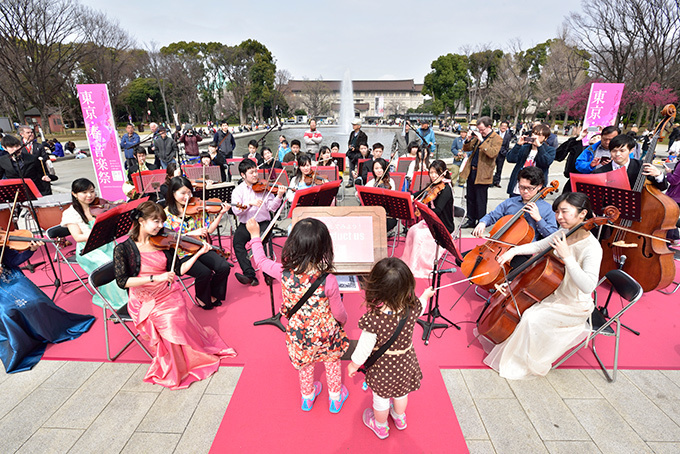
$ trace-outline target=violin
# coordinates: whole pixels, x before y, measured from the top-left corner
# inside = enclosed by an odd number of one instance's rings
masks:
[[[167,228],[163,228],[158,234],[149,238],[149,240],[156,248],[164,250],[174,249],[177,247],[185,252],[189,254],[194,254],[200,250],[203,246],[203,244],[208,244],[212,250],[218,253],[226,259],[230,258],[230,252],[208,243],[204,243],[202,240],[186,235],[180,235],[176,232]],[[179,236],[179,244],[176,242]]]
[[[271,194],[278,194],[279,186],[270,181],[262,179],[256,183],[252,186],[253,192],[260,193],[271,189]],[[289,187],[285,187],[286,190],[296,191],[296,189]]]
[[[479,334],[498,344],[503,342],[513,333],[525,310],[555,292],[564,279],[565,273],[564,262],[553,253],[554,248],[550,247],[536,255],[511,272],[506,279],[510,282],[505,292],[497,291],[491,296],[485,313],[480,318],[477,325]],[[575,226],[566,233],[567,238],[580,229],[590,230],[597,226],[615,222],[619,216],[619,210],[613,206],[605,207],[605,217],[596,217]]]
[[[212,198],[205,201],[197,197],[191,197],[188,202],[186,214],[190,216],[196,215],[205,211],[207,214],[217,214],[222,210],[223,202],[217,198]],[[247,209],[247,206],[240,204],[234,204],[234,206],[240,209]]]
[[[318,176],[308,175],[304,175],[303,178],[304,183],[308,186],[320,185],[328,182],[328,180],[322,177]]]
[[[521,210],[514,215],[506,215],[497,221],[490,232],[490,240],[476,247],[467,253],[461,265],[461,272],[468,277],[488,272],[488,274],[475,278],[471,282],[487,290],[492,288],[497,283],[501,281],[510,268],[510,263],[500,266],[497,259],[513,246],[529,243],[534,239],[535,233],[526,220],[524,210]],[[530,199],[529,203],[534,202],[558,190],[560,183],[556,180],[551,182],[550,186],[545,187]]]
[[[99,197],[97,197],[89,206],[91,214],[95,217],[104,213],[109,210],[118,206],[126,203],[125,201],[115,202],[111,202]]]
[[[50,243],[55,243],[55,240],[39,238],[35,238],[30,230],[15,230],[8,236],[6,232],[0,229],[0,242],[3,247],[6,246],[17,251],[24,251],[29,249],[31,241],[40,241]]]
[[[430,187],[425,191],[425,195],[422,199],[422,204],[427,204],[435,200],[438,196],[441,191],[444,190],[446,182],[440,182]]]

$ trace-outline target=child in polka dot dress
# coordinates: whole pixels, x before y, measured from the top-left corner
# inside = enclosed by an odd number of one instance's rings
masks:
[[[263,272],[281,282],[283,297],[280,313],[289,319],[286,331],[286,346],[293,367],[298,370],[302,397],[302,411],[310,411],[322,388],[321,382],[313,381],[314,367],[317,362],[324,362],[329,398],[329,411],[334,414],[339,412],[348,396],[348,389],[342,384],[340,359],[349,346],[349,341],[342,326],[347,322],[347,314],[340,296],[339,286],[334,275],[329,274],[312,295],[293,315],[288,314],[316,280],[324,273],[333,272],[333,252],[332,239],[326,225],[312,217],[297,221],[282,250],[282,263],[277,263],[267,258],[261,242],[259,225],[253,218],[245,224],[251,236],[251,245],[255,264]]]
[[[409,312],[407,320],[396,340],[389,348],[366,372],[366,382],[373,392],[373,408],[366,409],[363,414],[363,421],[379,438],[384,439],[389,435],[388,414],[391,416],[397,429],[403,430],[407,427],[405,412],[409,393],[419,389],[422,375],[412,343],[413,332],[416,321],[423,313],[428,299],[435,294],[431,288],[426,289],[418,299],[415,294],[415,279],[407,265],[399,258],[386,258],[379,261],[374,267],[364,283],[367,311],[359,321],[359,327],[363,330],[348,367],[349,377],[354,376],[360,367],[368,358],[372,352],[378,349],[392,337],[401,319]]]

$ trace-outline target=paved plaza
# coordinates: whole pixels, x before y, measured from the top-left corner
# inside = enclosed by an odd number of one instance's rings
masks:
[[[5,453],[207,453],[238,381],[241,368],[224,366],[210,378],[193,384],[187,390],[173,391],[141,381],[149,365],[117,363],[42,361],[31,371],[9,375],[0,373],[0,452]],[[680,370],[621,370],[616,383],[607,383],[601,371],[564,369],[551,371],[547,377],[526,381],[507,381],[490,369],[442,369],[441,373],[470,451],[474,453],[660,453],[680,453]],[[89,160],[71,160],[55,163],[60,179],[55,186],[59,192],[68,192],[71,181],[77,177],[95,178]],[[490,190],[489,210],[505,199],[505,188]],[[564,183],[563,163],[554,163],[550,177]],[[506,186],[513,165],[505,165],[503,182]],[[456,204],[460,204],[460,189],[456,187]],[[432,415],[432,424],[437,424],[437,415]],[[339,445],[332,452],[343,450]]]

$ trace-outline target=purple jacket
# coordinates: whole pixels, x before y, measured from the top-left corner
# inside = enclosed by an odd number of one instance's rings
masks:
[[[666,195],[672,198],[676,203],[680,204],[680,165],[676,165],[673,172],[667,175],[667,179],[669,184],[668,190],[666,191]]]

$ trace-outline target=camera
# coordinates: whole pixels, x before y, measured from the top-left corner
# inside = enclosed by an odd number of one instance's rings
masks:
[[[524,142],[527,143],[532,144],[536,141],[535,140],[533,137],[527,136],[529,137],[525,137]]]

